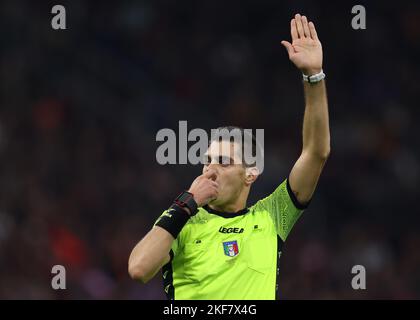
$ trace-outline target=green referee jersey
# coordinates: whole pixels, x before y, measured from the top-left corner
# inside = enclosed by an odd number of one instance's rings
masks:
[[[282,250],[282,246],[293,226],[305,208],[297,200],[291,190],[287,178],[271,195],[259,201],[253,206],[234,213],[224,213],[213,210],[207,206],[199,209],[198,213],[189,220],[173,243],[170,253],[171,259],[162,269],[164,289],[168,299],[230,299],[234,300],[259,299],[272,300],[278,298],[278,290],[279,272],[278,265]]]

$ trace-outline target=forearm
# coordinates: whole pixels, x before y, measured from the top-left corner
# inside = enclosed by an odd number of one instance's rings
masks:
[[[320,80],[322,81],[310,85],[308,82],[304,82],[305,108],[303,127],[303,153],[322,159],[328,157],[330,150],[330,133],[329,126],[328,105],[325,80]]]
[[[191,216],[197,213],[197,207],[201,207],[217,196],[217,192],[218,184],[214,181],[216,173],[214,169],[209,169],[202,175],[195,179],[190,188],[190,192],[189,196],[193,195],[194,200],[189,199],[184,197],[185,204],[180,206],[179,197],[170,208],[162,214],[156,222],[155,225],[141,241],[135,246],[130,255],[128,265],[128,271],[131,277],[144,283],[153,278],[160,268],[170,261],[170,257],[169,253],[176,238],[179,239],[179,235]]]
[[[161,227],[154,226],[147,234],[133,249],[129,258],[129,273],[132,278],[145,283],[154,277],[154,276],[163,265],[169,262],[169,252],[172,246],[174,239],[170,233]]]

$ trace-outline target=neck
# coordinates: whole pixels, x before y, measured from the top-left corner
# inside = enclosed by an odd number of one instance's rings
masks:
[[[234,204],[230,205],[220,205],[209,204],[209,207],[214,210],[221,212],[224,212],[235,213],[245,208],[247,204],[241,205]]]

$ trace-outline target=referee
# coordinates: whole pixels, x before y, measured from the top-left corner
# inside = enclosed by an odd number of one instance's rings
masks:
[[[224,154],[221,150],[235,149],[235,143],[228,140],[212,140],[206,154],[208,158],[202,174],[194,180],[189,190],[180,194],[169,209],[160,216],[151,230],[134,248],[129,259],[129,273],[131,277],[144,283],[150,280],[162,268],[164,289],[168,299],[265,299],[270,300],[278,298],[279,271],[278,266],[283,244],[295,223],[309,203],[330,152],[330,141],[327,99],[322,64],[322,47],[313,23],[308,21],[306,17],[297,13],[291,21],[291,34],[292,42],[282,41],[282,45],[286,48],[290,59],[302,73],[305,98],[305,111],[303,123],[303,143],[302,152],[287,178],[270,195],[247,208],[247,200],[251,186],[258,176],[257,167],[246,165],[238,152]]]

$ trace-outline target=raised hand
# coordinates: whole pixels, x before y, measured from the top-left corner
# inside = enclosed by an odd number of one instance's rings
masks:
[[[289,58],[302,73],[308,76],[319,73],[322,69],[322,58],[323,60],[322,46],[318,38],[316,30],[313,22],[308,22],[307,16],[301,16],[300,14],[296,14],[294,19],[291,20],[291,31],[292,43],[285,41],[280,42],[288,51]]]

